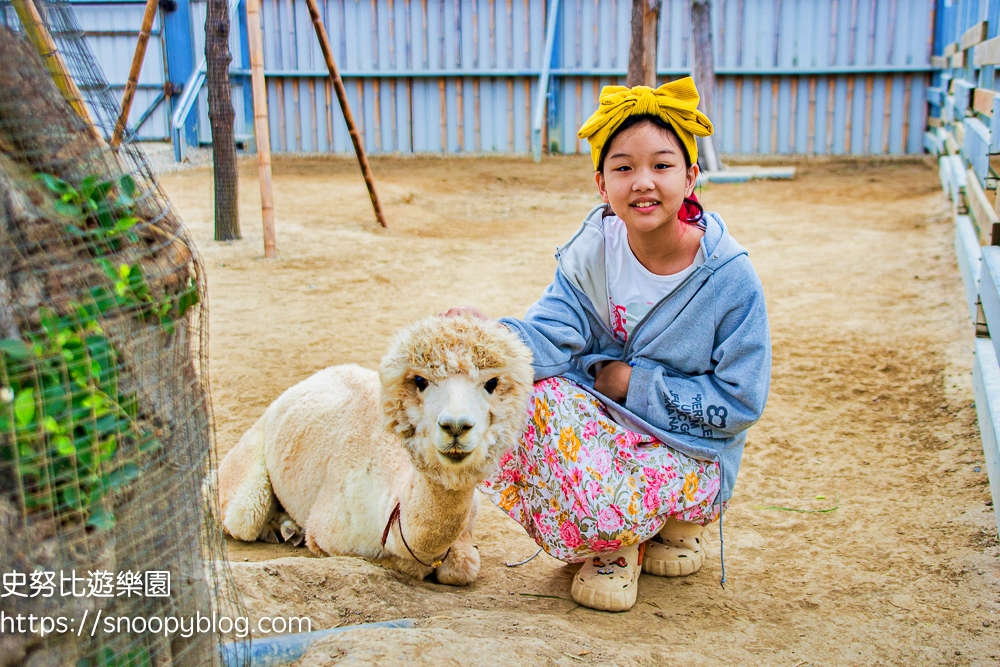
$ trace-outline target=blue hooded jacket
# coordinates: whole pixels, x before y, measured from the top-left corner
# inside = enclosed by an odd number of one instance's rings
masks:
[[[522,320],[507,317],[499,320],[518,334],[534,354],[535,381],[561,374],[599,397],[619,424],[652,436],[690,457],[720,462],[722,479],[721,502],[730,499],[744,448],[747,429],[760,418],[768,396],[771,362],[769,328],[762,286],[745,249],[732,238],[718,214],[704,214],[705,233],[701,243],[706,261],[649,311],[633,330],[624,346],[611,333],[605,267],[605,250],[602,217],[613,214],[605,204],[590,212],[580,229],[556,254],[558,265],[553,282]],[[622,406],[594,390],[595,364],[616,359],[633,365],[627,396]]]

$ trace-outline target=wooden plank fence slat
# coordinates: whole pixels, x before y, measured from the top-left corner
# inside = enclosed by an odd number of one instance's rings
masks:
[[[949,59],[950,66],[953,68],[964,68],[966,61],[966,55],[964,51],[960,51],[960,52],[953,54]]]
[[[950,178],[950,182],[952,190],[952,200],[959,209],[964,209],[963,199],[967,184],[967,180],[964,162],[960,154],[952,154],[947,157],[951,171]]]
[[[993,503],[995,521],[1000,532],[1000,448],[1000,435],[997,431],[1000,420],[1000,366],[993,346],[989,338],[977,338],[975,342],[975,362],[973,368],[973,385],[976,402],[976,407],[983,445],[987,472],[990,484]]]
[[[954,155],[958,153],[958,144],[953,135],[949,132],[945,131],[944,134],[944,142],[946,150],[950,155]]]
[[[957,79],[952,81],[952,89],[955,119],[959,119],[965,116],[966,112],[969,108],[973,90],[976,84],[963,80]]]
[[[930,87],[926,89],[927,100],[929,103],[938,107],[942,107],[944,103],[945,89],[938,87]]]
[[[991,136],[990,130],[978,118],[965,118],[962,125],[963,133],[962,152],[965,158],[972,166],[980,185],[985,187],[989,166],[989,155]]]
[[[940,155],[944,150],[943,145],[936,133],[929,132],[925,132],[924,137],[924,146],[932,155]]]
[[[993,331],[1000,333],[1000,246],[986,246],[981,249],[981,261],[978,285],[979,293],[979,298],[988,327]],[[994,336],[993,345],[994,352],[998,353],[997,348],[1000,344],[1000,336]],[[996,400],[1000,400],[999,393]],[[1000,421],[996,424],[1000,427]]]
[[[980,88],[976,87],[973,92],[973,102],[972,106],[975,111],[984,115],[992,117],[994,112],[994,99],[998,96],[995,92],[986,88]]]
[[[959,267],[965,289],[967,306],[969,309],[970,317],[974,322],[978,316],[979,290],[981,271],[981,247],[971,220],[968,216],[957,216],[954,244]]]
[[[1000,37],[995,37],[979,44],[974,47],[973,60],[975,67],[980,68],[984,66],[1000,64]]]
[[[987,36],[987,21],[980,21],[964,32],[960,40],[959,47],[963,51],[971,47],[984,41]]]
[[[967,179],[966,194],[969,206],[969,211],[979,232],[980,245],[990,245],[992,241],[998,234],[998,226],[1000,226],[1000,219],[988,200],[976,174],[970,167],[967,173]]]
[[[951,193],[951,170],[950,165],[947,159],[947,155],[941,155],[938,162],[939,166],[939,178],[942,189],[950,199]]]
[[[945,46],[943,53],[944,57],[949,57],[953,55],[959,51],[959,44],[956,42],[949,44]]]
[[[1000,153],[1000,94],[993,97],[993,107],[991,115],[991,123],[990,128],[991,132],[990,153]]]

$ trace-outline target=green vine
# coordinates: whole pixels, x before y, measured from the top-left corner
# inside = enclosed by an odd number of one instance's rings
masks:
[[[56,209],[68,219],[67,232],[86,241],[94,262],[109,279],[111,287],[93,286],[85,303],[71,303],[66,314],[39,307],[37,330],[25,333],[23,339],[0,339],[0,435],[0,459],[12,462],[26,510],[51,514],[60,521],[84,520],[87,525],[106,530],[114,525],[114,515],[106,508],[105,497],[126,487],[142,473],[137,464],[122,457],[122,451],[145,453],[161,446],[150,430],[139,426],[139,409],[135,393],[123,393],[119,383],[119,352],[99,323],[119,313],[128,314],[144,324],[160,326],[170,334],[175,324],[199,300],[196,282],[189,278],[180,293],[156,299],[139,264],[116,262],[113,258],[125,241],[139,242],[133,228],[139,220],[133,215],[135,183],[128,175],[112,182],[86,177],[78,188],[52,175],[40,174],[36,177],[54,195]]]

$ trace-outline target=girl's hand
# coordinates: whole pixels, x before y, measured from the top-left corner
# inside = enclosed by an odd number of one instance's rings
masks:
[[[439,313],[439,316],[446,317],[453,317],[465,315],[469,315],[482,320],[489,320],[486,316],[473,306],[464,306],[460,307],[455,307],[451,308],[446,311]]]
[[[605,364],[596,375],[594,387],[598,392],[619,403],[623,402],[627,396],[632,369],[629,364],[619,361],[612,361]]]

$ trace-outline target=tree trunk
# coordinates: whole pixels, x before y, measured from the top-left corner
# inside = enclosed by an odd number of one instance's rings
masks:
[[[241,239],[238,210],[238,178],[233,125],[234,118],[229,77],[229,66],[231,59],[228,44],[230,27],[227,0],[208,0],[206,23],[206,47],[209,117],[211,125],[214,168],[215,213],[215,240],[220,241]]]
[[[693,77],[701,97],[700,108],[714,123],[715,115],[716,81],[714,64],[713,37],[711,18],[711,0],[692,0],[692,32],[694,48]],[[718,156],[717,146],[714,137],[698,138],[701,160],[706,171],[718,171],[722,166]]]
[[[660,7],[660,0],[632,0],[631,36],[628,71],[626,82],[627,86],[645,85],[653,88],[657,86],[656,65],[658,26]]]

